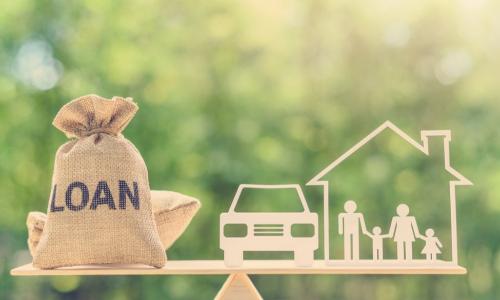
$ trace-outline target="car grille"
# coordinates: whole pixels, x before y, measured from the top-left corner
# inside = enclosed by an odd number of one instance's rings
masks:
[[[283,236],[283,232],[284,232],[283,228],[283,224],[255,224],[253,228],[254,234],[254,236]]]

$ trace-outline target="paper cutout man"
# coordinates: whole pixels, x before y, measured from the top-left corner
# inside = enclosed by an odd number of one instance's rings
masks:
[[[344,205],[345,213],[340,213],[338,217],[339,233],[340,235],[344,235],[344,256],[345,260],[359,260],[359,232],[360,226],[363,233],[366,234],[368,233],[365,223],[363,215],[360,213],[356,213],[357,205],[353,200],[348,200]]]

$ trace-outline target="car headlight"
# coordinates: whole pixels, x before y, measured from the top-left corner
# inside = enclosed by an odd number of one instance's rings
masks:
[[[310,237],[314,236],[315,232],[315,229],[313,224],[293,224],[291,227],[291,236],[294,237]]]
[[[228,224],[224,225],[224,236],[227,237],[243,237],[247,236],[248,229],[246,224]]]

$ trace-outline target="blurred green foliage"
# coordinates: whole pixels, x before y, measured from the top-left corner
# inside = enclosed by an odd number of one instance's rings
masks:
[[[138,147],[149,167],[152,188],[176,190],[200,198],[204,205],[182,238],[168,251],[169,259],[219,259],[223,256],[218,247],[218,215],[227,209],[239,182],[272,183],[304,183],[370,131],[388,118],[417,140],[420,129],[452,129],[452,165],[476,184],[470,188],[458,188],[457,195],[460,263],[469,269],[466,276],[254,276],[254,282],[266,299],[495,299],[500,297],[500,159],[500,58],[500,2],[487,0],[433,1],[264,1],[260,0],[170,1],[149,0],[102,1],[20,0],[0,2],[0,218],[0,299],[211,299],[225,280],[223,276],[92,277],[13,278],[8,270],[30,260],[26,244],[25,217],[30,210],[46,210],[55,150],[67,139],[50,124],[61,105],[83,94],[132,96],[141,109],[124,133]],[[321,191],[307,187],[306,194],[311,210],[322,212]],[[364,190],[359,197],[370,197],[375,203],[389,200],[391,190],[378,189],[372,194]],[[423,177],[416,173],[390,173],[389,177],[408,185]],[[361,183],[359,177],[346,176],[342,193]],[[419,203],[415,197],[424,193],[409,189],[397,191]],[[447,195],[430,184],[424,195]],[[422,216],[434,216],[434,207],[420,207]],[[374,158],[373,168],[385,168],[384,160]],[[373,204],[367,203],[363,210],[368,216]],[[322,257],[321,246],[315,256]]]

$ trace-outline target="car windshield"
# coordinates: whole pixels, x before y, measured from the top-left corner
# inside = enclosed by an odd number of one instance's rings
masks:
[[[235,208],[235,212],[303,212],[304,209],[300,200],[298,192],[295,188],[267,189],[248,188],[244,188],[242,191]]]

